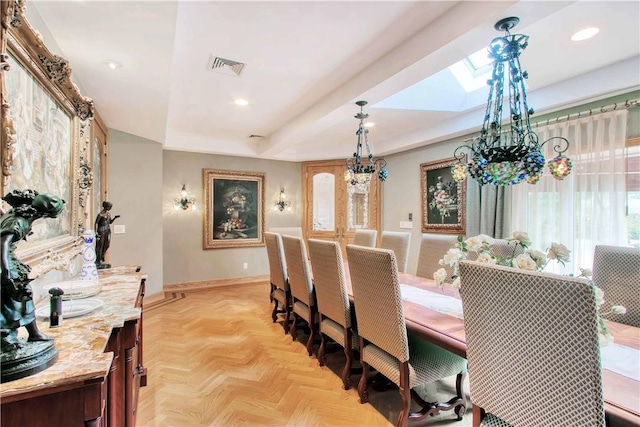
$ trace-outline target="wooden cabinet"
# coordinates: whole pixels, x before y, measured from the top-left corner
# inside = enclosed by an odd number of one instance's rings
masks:
[[[55,330],[43,327],[45,332],[53,334],[59,351],[59,358],[52,367],[34,375],[0,385],[0,413],[2,425],[26,427],[52,426],[77,427],[88,426],[135,427],[139,387],[146,385],[146,370],[143,365],[142,341],[143,337],[143,319],[142,310],[145,287],[145,276],[138,273],[109,275],[108,270],[102,270],[99,275],[104,288],[98,297],[104,300],[103,310],[110,314],[103,319],[113,319],[113,326],[109,327],[100,316],[65,320],[62,327]]]
[[[312,238],[336,241],[340,243],[344,253],[346,245],[352,242],[356,229],[377,229],[380,236],[381,218],[381,188],[380,181],[374,177],[369,184],[360,186],[353,186],[344,181],[344,174],[346,167],[345,161],[304,162],[302,168],[303,190],[304,194],[303,227],[306,238]]]
[[[121,426],[134,427],[140,385],[146,385],[146,371],[142,363],[142,316],[142,307],[145,288],[145,278],[141,282],[140,290],[136,299],[136,306],[141,309],[141,317],[134,320],[127,320],[122,328],[113,328],[106,351],[112,352],[114,356],[107,382],[108,382],[108,402],[107,413],[101,423],[102,426],[117,427]],[[144,375],[144,381],[140,380]]]

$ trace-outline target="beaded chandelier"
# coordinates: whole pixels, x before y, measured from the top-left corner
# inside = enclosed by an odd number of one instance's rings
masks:
[[[383,182],[387,179],[388,173],[385,159],[379,158],[374,160],[373,154],[371,153],[368,141],[368,134],[369,130],[364,126],[364,120],[370,116],[363,112],[363,108],[367,103],[367,101],[362,100],[355,103],[360,107],[360,112],[353,117],[359,119],[359,127],[356,133],[357,137],[357,146],[352,158],[346,160],[347,169],[344,174],[344,178],[346,182],[352,185],[365,184],[370,182],[372,176],[377,172],[378,179]],[[367,156],[363,159],[363,145],[366,149]]]
[[[528,106],[524,80],[528,78],[528,73],[522,71],[519,59],[520,54],[528,45],[528,36],[520,34],[511,35],[509,31],[520,21],[516,16],[499,20],[495,25],[496,30],[505,32],[504,36],[493,39],[488,48],[489,57],[494,60],[492,75],[488,82],[490,90],[482,129],[469,145],[459,146],[453,154],[459,161],[452,166],[452,174],[456,181],[463,181],[468,174],[482,185],[489,184],[505,186],[517,184],[525,180],[532,185],[539,181],[544,169],[545,159],[541,151],[543,145],[553,139],[559,140],[552,149],[557,153],[556,157],[548,162],[549,171],[557,179],[561,180],[570,173],[572,166],[571,160],[562,154],[569,148],[568,139],[561,137],[553,137],[539,145],[537,134],[531,128],[530,117],[535,111]],[[503,101],[506,97],[505,91],[508,95],[508,126],[503,131]],[[470,162],[464,163],[465,154],[464,149],[470,150]]]

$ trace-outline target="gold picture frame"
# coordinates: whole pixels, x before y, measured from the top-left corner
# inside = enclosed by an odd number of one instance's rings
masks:
[[[40,221],[32,226],[34,234],[17,246],[16,255],[31,268],[30,277],[34,279],[52,269],[66,269],[74,257],[80,253],[83,241],[81,235],[86,226],[92,179],[91,172],[90,135],[94,106],[92,100],[81,95],[77,87],[71,80],[71,70],[67,61],[49,51],[38,32],[30,25],[25,16],[25,2],[21,0],[1,1],[0,88],[2,127],[0,134],[0,152],[2,156],[2,174],[0,178],[0,188],[3,196],[13,190],[31,189],[43,193],[51,193],[66,200],[65,210],[57,218]],[[1,201],[0,210],[5,211],[10,207]]]
[[[465,234],[466,230],[466,181],[454,182],[450,167],[459,161],[455,157],[431,162],[420,164],[421,188],[421,204],[422,232],[458,234]],[[462,158],[463,164],[466,159]]]
[[[264,236],[265,212],[264,208],[265,192],[265,174],[261,173],[203,169],[203,182],[205,211],[203,229],[203,249],[233,248],[260,246],[264,246]]]

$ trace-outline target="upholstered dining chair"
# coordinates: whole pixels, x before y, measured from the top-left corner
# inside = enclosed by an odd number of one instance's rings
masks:
[[[640,327],[640,249],[629,247],[602,245],[596,245],[594,253],[593,270],[592,278],[595,285],[604,291],[605,300],[607,305],[615,304],[624,306],[627,310],[625,314],[607,314],[602,317],[617,322],[633,326]]]
[[[391,250],[347,245],[347,252],[360,344],[360,357],[363,373],[359,382],[358,391],[361,404],[369,401],[367,372],[371,366],[398,386],[402,401],[402,407],[399,413],[397,426],[406,426],[410,420],[418,420],[438,412],[439,408],[423,400],[413,388],[453,375],[459,375],[456,384],[458,398],[448,401],[454,407],[459,419],[463,416],[465,405],[462,385],[466,369],[466,360],[435,345],[408,334],[405,321],[395,253]],[[423,408],[418,413],[409,413],[412,398]]]
[[[517,270],[513,268],[462,260],[460,264],[462,298],[474,426],[604,426],[604,408],[595,295],[593,287],[584,280],[550,273]],[[570,408],[570,412],[557,409],[561,407]]]
[[[504,258],[512,258],[525,252],[522,246],[518,245],[514,242],[510,241],[506,239],[495,239],[492,249],[494,256]]]
[[[299,237],[303,237],[303,234],[302,227],[269,227],[268,231],[277,233],[283,236],[285,235],[289,235]]]
[[[376,247],[377,230],[367,229],[356,229],[353,244],[361,246],[372,247]]]
[[[349,378],[353,361],[354,329],[355,325],[352,307],[347,291],[343,260],[340,245],[334,241],[326,241],[309,238],[308,243],[311,265],[313,273],[318,311],[319,333],[322,339],[317,354],[320,366],[324,366],[325,362],[326,335],[343,347],[346,358],[345,364],[342,370],[341,377],[345,391],[350,388]],[[357,334],[354,339],[358,339]]]
[[[291,297],[293,320],[290,325],[289,331],[294,341],[298,338],[297,333],[297,324],[300,318],[307,322],[310,332],[306,347],[310,357],[314,352],[314,343],[316,328],[317,308],[314,288],[305,244],[302,238],[293,236],[282,236],[283,244],[289,275],[289,281],[291,292]]]
[[[271,289],[270,294],[270,300],[274,305],[272,313],[272,319],[275,324],[278,313],[284,313],[284,323],[283,323],[285,334],[289,332],[289,324],[291,305],[291,296],[288,278],[286,263],[281,236],[277,233],[269,232],[264,233],[269,264]]]
[[[405,232],[383,231],[381,237],[380,248],[393,250],[395,254],[399,272],[406,273],[407,268],[411,234],[409,232]]]
[[[447,252],[451,248],[457,243],[457,235],[447,234],[442,234],[424,233],[422,236],[419,255],[416,275],[422,277],[433,278],[433,273],[439,269],[444,267],[447,272],[448,277],[451,277],[453,273],[453,267],[440,265],[439,262]]]

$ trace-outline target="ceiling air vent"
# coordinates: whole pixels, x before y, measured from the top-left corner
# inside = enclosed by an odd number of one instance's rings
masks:
[[[240,75],[244,69],[245,65],[244,63],[239,62],[210,55],[210,56],[207,68],[210,71],[222,74],[240,77]]]

